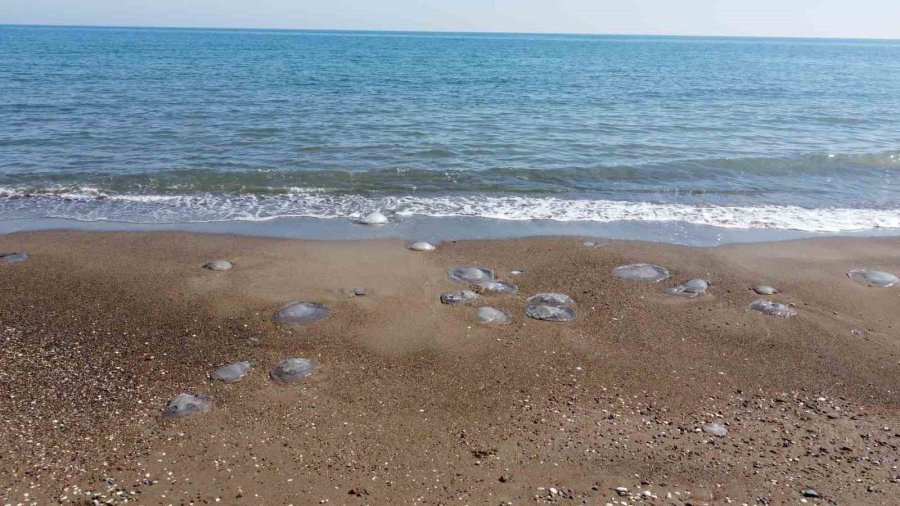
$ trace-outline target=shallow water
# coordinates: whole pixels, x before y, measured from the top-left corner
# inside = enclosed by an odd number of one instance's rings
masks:
[[[0,27],[0,210],[0,220],[46,218],[181,225],[220,221],[256,222],[286,217],[357,219],[382,209],[394,223],[419,218],[465,218],[512,221],[539,219],[558,223],[610,225],[599,230],[624,230],[620,223],[669,223],[732,230],[836,232],[900,228],[900,43],[887,41],[865,41],[522,35],[348,33],[338,32]]]

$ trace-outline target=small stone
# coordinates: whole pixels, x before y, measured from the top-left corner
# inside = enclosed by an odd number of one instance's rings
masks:
[[[779,292],[778,290],[770,286],[763,285],[758,285],[752,289],[758,294],[763,295],[772,295]]]
[[[770,316],[775,316],[785,318],[790,318],[796,316],[797,311],[790,307],[789,306],[764,299],[758,299],[752,303],[750,307],[754,310]]]
[[[214,271],[219,271],[223,272],[231,270],[233,266],[232,262],[221,260],[217,260],[215,261],[209,261],[202,265],[203,268]]]
[[[298,324],[309,323],[324,319],[330,316],[331,310],[321,304],[305,302],[295,302],[284,307],[278,310],[275,315],[275,319],[277,323]]]
[[[423,241],[419,241],[413,243],[408,246],[408,250],[424,252],[427,251],[432,251],[436,250],[436,246],[428,242]]]
[[[806,489],[802,491],[802,493],[803,497],[812,498],[821,498],[821,496],[816,490],[809,488],[811,489]]]
[[[200,394],[195,395],[187,393],[182,393],[172,398],[163,410],[163,417],[170,418],[181,418],[196,413],[208,411],[212,404],[211,400],[208,396]]]
[[[483,294],[507,294],[512,295],[518,293],[518,286],[512,283],[500,280],[492,280],[488,281],[483,281],[471,284],[474,291]]]
[[[247,376],[252,367],[252,363],[248,361],[241,361],[219,367],[211,375],[211,379],[230,383],[239,382]]]
[[[376,211],[369,214],[358,220],[358,223],[368,225],[382,225],[390,223],[388,219],[385,215],[378,211]]]
[[[620,497],[624,497],[627,496],[629,492],[628,488],[624,487],[616,487],[613,489]]]
[[[670,274],[668,270],[660,266],[641,263],[634,264],[616,267],[613,271],[614,275],[622,279],[643,282],[659,282],[669,278]]]
[[[443,304],[452,305],[466,304],[476,300],[480,297],[474,291],[464,290],[463,291],[443,293],[440,297],[440,299]]]
[[[514,269],[510,271],[511,276],[512,275],[516,275],[516,276],[520,275],[524,273],[524,270],[520,269]]]
[[[304,358],[290,358],[283,361],[277,366],[270,371],[270,376],[273,380],[284,383],[296,383],[304,380],[311,375],[315,367],[313,363],[309,360]]]
[[[480,307],[476,313],[476,319],[479,323],[501,325],[510,323],[510,317],[505,313],[492,307]]]
[[[490,281],[494,280],[494,271],[480,267],[458,267],[448,271],[447,275],[450,280],[458,283],[467,284],[477,283],[485,281]]]
[[[849,278],[861,284],[872,287],[890,287],[900,283],[900,278],[888,272],[866,269],[850,270],[847,274]]]
[[[367,290],[365,288],[361,288],[345,288],[341,289],[341,293],[346,296],[349,297],[365,296],[367,294]]]
[[[727,435],[728,431],[727,428],[720,424],[716,423],[709,423],[702,426],[703,432],[719,437],[723,437]]]
[[[30,257],[24,252],[7,252],[3,253],[0,253],[0,263],[8,264],[21,262],[26,260]]]

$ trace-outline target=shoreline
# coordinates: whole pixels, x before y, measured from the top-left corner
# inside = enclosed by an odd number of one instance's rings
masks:
[[[387,240],[391,239],[441,241],[474,240],[494,240],[551,237],[580,237],[594,239],[640,241],[674,245],[706,247],[729,244],[777,242],[807,239],[838,238],[880,238],[900,237],[900,230],[892,228],[837,232],[809,232],[792,230],[727,228],[678,222],[617,221],[613,222],[561,222],[546,220],[502,220],[483,218],[446,217],[442,218],[412,217],[379,226],[361,225],[350,219],[334,218],[278,218],[261,221],[230,221],[151,224],[108,221],[84,221],[54,218],[39,218],[0,220],[0,235],[53,231],[146,233],[194,233],[266,238],[312,240]]]
[[[654,502],[684,504],[754,503],[762,496],[773,504],[799,501],[809,488],[824,498],[806,497],[812,503],[890,504],[900,490],[896,449],[900,444],[900,315],[896,312],[900,287],[868,288],[850,281],[845,272],[862,266],[900,273],[900,238],[823,238],[702,248],[634,241],[604,241],[603,247],[588,247],[572,236],[444,242],[433,252],[411,252],[400,239],[321,241],[173,232],[42,231],[0,235],[0,251],[27,251],[25,262],[0,265],[0,314],[4,343],[0,350],[0,386],[7,397],[0,404],[0,495],[10,502],[111,500],[155,504],[222,501],[227,504],[291,503],[544,502]],[[484,296],[484,303],[510,314],[510,325],[484,326],[473,321],[475,307],[449,307],[439,302],[440,293],[466,288],[447,280],[446,270],[461,265],[483,265],[520,288],[514,296]],[[562,292],[575,299],[577,318],[569,323],[538,322],[524,316],[525,299],[538,292]],[[276,325],[272,313],[297,299],[320,303],[333,310],[329,319],[303,326]],[[181,392],[203,393],[214,399],[210,411],[171,421],[160,417],[166,401]],[[304,383],[283,386],[268,379],[269,370],[288,357],[310,358],[317,368]],[[613,277],[613,267],[639,262],[666,266],[673,277],[660,283],[636,283]],[[771,284],[781,292],[766,298],[792,306],[799,315],[787,320],[750,311],[756,284]],[[225,385],[207,378],[214,368],[241,359],[255,362],[248,378]],[[696,278],[711,280],[708,294],[692,299],[664,295],[664,289]],[[200,267],[208,260],[231,260],[234,269],[217,273]],[[712,422],[728,428],[725,437],[702,432]],[[341,289],[365,287],[366,295],[349,297]]]

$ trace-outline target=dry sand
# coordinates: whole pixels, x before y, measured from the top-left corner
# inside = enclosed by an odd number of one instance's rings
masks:
[[[848,269],[867,266],[900,273],[900,239],[832,239],[698,249],[624,241],[592,249],[571,238],[445,243],[435,253],[410,252],[399,241],[309,242],[208,235],[50,232],[0,236],[0,251],[28,251],[30,260],[0,267],[0,504],[134,502],[141,504],[488,504],[548,502],[598,504],[782,504],[787,503],[900,504],[900,287],[880,289],[858,286],[844,275]],[[441,306],[440,293],[465,288],[447,281],[445,270],[458,265],[481,265],[520,285],[519,295],[490,298],[489,304],[513,316],[508,326],[479,326],[473,322],[474,307]],[[567,293],[577,301],[578,318],[570,324],[526,320],[523,311],[526,297],[546,290]],[[275,326],[272,312],[296,299],[323,303],[333,310],[332,318],[306,326]],[[174,421],[160,418],[166,400],[181,392],[208,393],[214,400],[213,410]],[[748,311],[757,284],[770,284],[783,291],[770,299],[794,305],[800,315],[788,321]],[[306,383],[275,385],[267,371],[286,357],[311,358],[319,367]],[[637,284],[612,277],[613,267],[634,262],[661,263],[674,277],[660,284]],[[216,366],[240,360],[255,360],[255,370],[240,384],[212,383],[207,376]],[[709,294],[692,300],[662,295],[663,289],[693,278],[711,279]],[[213,258],[235,262],[231,272],[212,272],[199,267]],[[719,438],[699,431],[707,421],[725,425],[729,434]],[[366,288],[366,296],[347,297],[341,288]],[[823,498],[801,496],[812,488]]]

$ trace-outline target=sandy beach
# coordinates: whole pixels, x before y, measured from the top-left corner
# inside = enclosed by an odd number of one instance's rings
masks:
[[[28,261],[0,265],[0,495],[2,504],[121,504],[513,504],[555,502],[563,504],[897,504],[900,491],[900,287],[874,288],[854,283],[845,273],[858,267],[900,273],[900,238],[841,238],[703,248],[617,241],[590,248],[574,237],[440,243],[436,252],[410,252],[402,240],[323,242],[177,233],[38,232],[0,236],[0,251],[27,251]],[[447,270],[459,266],[484,266],[520,288],[515,295],[486,295],[473,307],[441,304],[441,293],[467,288],[447,280]],[[577,319],[567,323],[531,320],[524,315],[526,298],[540,292],[561,292],[575,299]],[[309,325],[276,325],[273,312],[294,300],[322,303],[333,311],[329,318]],[[183,392],[206,394],[214,401],[210,411],[172,420],[160,416],[169,399]],[[311,359],[317,368],[307,380],[293,385],[272,382],[268,371],[290,356]],[[666,266],[673,277],[657,284],[616,279],[613,268],[638,261]],[[766,298],[792,306],[798,315],[787,320],[749,310],[761,283],[781,291]],[[211,381],[209,374],[218,366],[247,359],[255,364],[245,380],[231,384]],[[692,299],[664,294],[664,289],[696,278],[710,280],[708,293]],[[481,304],[507,312],[509,325],[479,325],[473,315]],[[217,273],[200,267],[209,260],[230,260],[233,270]],[[728,429],[723,437],[702,430],[712,422]]]

